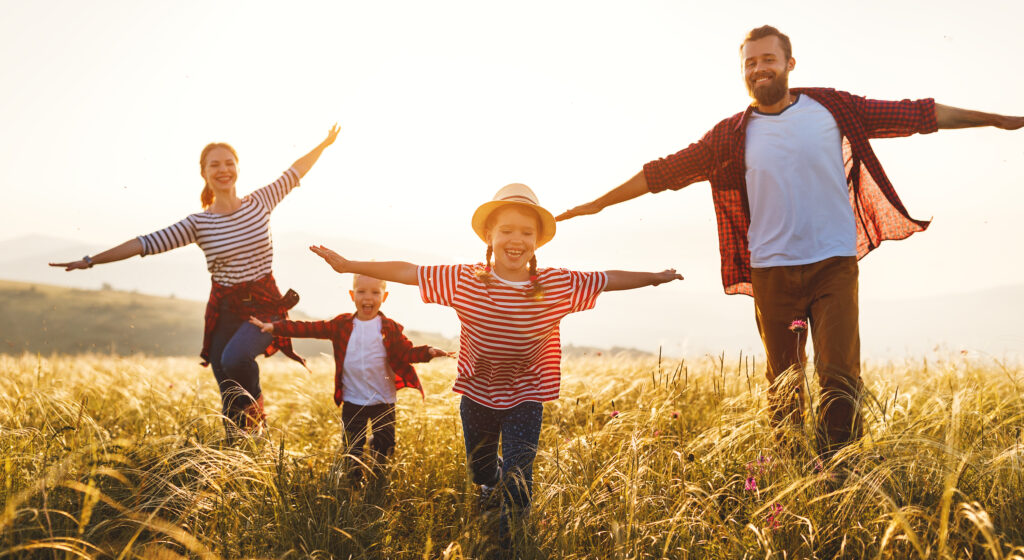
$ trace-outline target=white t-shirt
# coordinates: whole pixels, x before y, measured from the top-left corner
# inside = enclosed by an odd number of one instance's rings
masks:
[[[353,317],[353,326],[347,347],[344,364],[344,372],[342,378],[344,400],[352,404],[365,405],[396,403],[396,390],[393,372],[387,364],[387,356],[381,333],[381,319],[379,315],[366,322]]]
[[[836,122],[827,109],[807,95],[801,95],[795,103],[775,115],[752,112],[746,130],[745,160],[747,189],[751,215],[748,237],[752,268],[810,264],[835,256],[857,256],[857,234],[842,154],[841,136]]]

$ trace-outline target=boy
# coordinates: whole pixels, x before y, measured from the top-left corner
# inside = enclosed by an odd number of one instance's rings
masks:
[[[351,455],[360,459],[367,437],[367,420],[372,426],[370,447],[375,470],[384,465],[392,453],[395,442],[395,406],[397,389],[408,387],[424,390],[411,363],[428,361],[433,358],[448,355],[444,350],[428,346],[414,346],[402,333],[403,327],[379,311],[388,294],[385,281],[363,275],[355,275],[350,295],[356,306],[356,312],[339,315],[328,321],[305,322],[284,320],[266,324],[254,317],[249,320],[264,332],[277,336],[331,339],[336,364],[334,399],[336,404],[342,407],[342,416]],[[361,478],[359,471],[354,471],[354,478]]]

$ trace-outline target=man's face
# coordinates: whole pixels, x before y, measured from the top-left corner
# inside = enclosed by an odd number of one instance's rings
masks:
[[[782,100],[788,91],[788,74],[795,64],[795,58],[786,58],[779,38],[773,35],[745,43],[742,50],[742,60],[745,83],[749,93],[759,106],[771,106]]]

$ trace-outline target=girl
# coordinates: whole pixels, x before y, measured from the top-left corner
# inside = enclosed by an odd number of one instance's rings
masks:
[[[602,291],[625,290],[683,279],[674,269],[654,273],[617,271],[579,272],[555,268],[538,269],[534,251],[555,237],[555,219],[549,211],[540,206],[533,191],[523,184],[510,184],[498,191],[493,200],[478,207],[472,218],[472,228],[487,245],[485,264],[420,266],[404,262],[352,262],[323,246],[310,247],[339,273],[352,272],[419,287],[423,301],[454,307],[461,322],[458,376],[452,390],[463,395],[460,407],[469,470],[474,483],[480,485],[482,506],[494,507],[503,499],[521,514],[531,504],[532,472],[542,421],[542,402],[558,399],[560,382],[560,320],[569,313],[591,309]],[[503,521],[500,532],[508,531]],[[495,488],[501,491],[492,498]]]
[[[289,339],[273,338],[248,322],[250,315],[274,321],[286,316],[286,311],[297,302],[297,295],[291,291],[283,298],[272,275],[273,250],[269,225],[270,213],[317,161],[324,149],[335,141],[340,129],[335,124],[321,143],[297,161],[276,181],[243,197],[236,195],[238,155],[227,143],[211,143],[201,151],[200,171],[205,183],[201,196],[203,210],[159,231],[132,239],[116,247],[76,261],[49,264],[69,271],[90,268],[96,265],[164,252],[196,242],[204,252],[212,279],[212,287],[206,310],[203,347],[200,353],[204,365],[211,365],[220,390],[226,430],[230,440],[238,427],[248,432],[260,432],[265,423],[258,365],[254,358],[260,354],[269,355],[278,349],[299,362],[303,360],[293,353]]]

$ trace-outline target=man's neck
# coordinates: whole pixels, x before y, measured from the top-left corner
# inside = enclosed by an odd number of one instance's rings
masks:
[[[757,110],[761,113],[770,114],[778,114],[788,107],[796,100],[796,96],[792,94],[788,89],[782,99],[777,103],[770,105],[761,105],[757,106]]]

